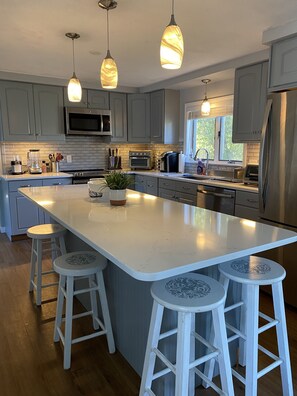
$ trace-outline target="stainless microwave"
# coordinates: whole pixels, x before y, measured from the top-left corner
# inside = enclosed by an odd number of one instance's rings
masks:
[[[78,108],[65,107],[65,129],[66,135],[78,135],[101,136],[108,136],[112,135],[111,118],[111,110],[105,110],[82,108],[76,107]]]

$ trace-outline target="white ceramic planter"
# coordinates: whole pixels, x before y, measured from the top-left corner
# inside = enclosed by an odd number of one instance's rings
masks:
[[[122,190],[111,190],[109,191],[110,203],[111,205],[118,206],[125,205],[126,203],[126,189]]]

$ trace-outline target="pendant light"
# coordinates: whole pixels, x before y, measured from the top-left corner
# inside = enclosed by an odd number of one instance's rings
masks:
[[[207,97],[207,84],[212,80],[208,79],[202,79],[204,80],[200,80],[205,84],[205,97],[202,103],[201,108],[201,114],[202,116],[206,116],[210,115],[210,103]]]
[[[74,40],[80,38],[80,35],[76,33],[66,33],[65,36],[71,39],[72,39],[73,59],[73,75],[69,81],[67,90],[68,92],[68,100],[71,102],[80,102],[81,100],[82,94],[82,90],[80,82],[75,73],[75,67],[74,46]]]
[[[184,50],[184,45],[183,38],[181,30],[175,21],[174,14],[174,0],[172,0],[172,10],[171,19],[169,25],[165,29],[161,40],[160,53],[160,58],[161,66],[166,69],[179,69],[182,65]]]
[[[100,0],[98,3],[99,6],[107,11],[107,53],[101,65],[100,77],[101,81],[102,88],[107,89],[113,89],[117,88],[118,80],[118,72],[116,63],[112,57],[110,53],[109,44],[109,16],[108,11],[117,7],[117,2],[110,0]]]

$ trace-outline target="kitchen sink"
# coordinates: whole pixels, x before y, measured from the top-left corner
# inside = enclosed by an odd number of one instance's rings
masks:
[[[187,179],[202,180],[208,180],[212,178],[213,178],[213,177],[205,175],[191,174],[183,174],[182,177]]]

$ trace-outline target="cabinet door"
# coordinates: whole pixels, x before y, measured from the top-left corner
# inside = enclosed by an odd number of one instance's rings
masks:
[[[146,189],[145,182],[145,180],[144,176],[140,175],[135,175],[135,190],[139,192],[143,192],[144,193]]]
[[[74,107],[87,108],[88,103],[87,90],[88,89],[82,89],[82,97],[80,102],[71,102],[68,100],[68,96],[67,87],[63,89],[64,99],[64,106],[67,107]]]
[[[270,72],[270,81],[269,85],[270,91],[276,91],[285,88],[297,88],[297,37],[295,36],[280,41],[273,44],[271,49]]]
[[[12,235],[26,234],[27,228],[36,225],[41,223],[39,222],[43,222],[40,218],[40,212],[37,205],[33,203],[23,196],[16,192],[12,192],[14,193],[10,193],[9,202],[10,200],[11,222],[12,222],[11,227]]]
[[[173,190],[169,190],[161,188],[159,190],[159,197],[162,198],[174,201],[177,201],[177,198],[174,191]]]
[[[109,110],[109,93],[105,91],[95,90],[88,90],[88,108],[101,109]]]
[[[63,88],[59,87],[43,85],[34,85],[34,99],[36,123],[36,135],[38,140],[65,140],[63,113]]]
[[[261,133],[262,121],[266,99],[267,69],[267,62],[262,63],[242,68],[236,70],[235,75],[234,109],[233,128],[232,139],[234,143],[239,142],[260,141],[261,137]]]
[[[149,94],[128,94],[128,141],[131,142],[145,143],[150,142],[150,98]]]
[[[165,113],[164,115],[165,108],[164,110],[165,102],[164,104],[165,96],[163,89],[162,91],[157,91],[150,94],[150,99],[151,113],[150,118],[151,138],[151,142],[162,143],[164,139],[164,121]]]
[[[110,107],[111,113],[112,131],[112,135],[111,142],[127,142],[127,95],[122,93],[112,92],[110,94]]]
[[[145,176],[146,182],[146,193],[149,194],[156,196],[158,195],[158,178],[156,177]]]
[[[35,120],[34,115],[33,92],[32,84],[23,83],[6,81],[0,81],[0,101],[2,124],[2,135],[5,141],[30,141],[35,140]]]

